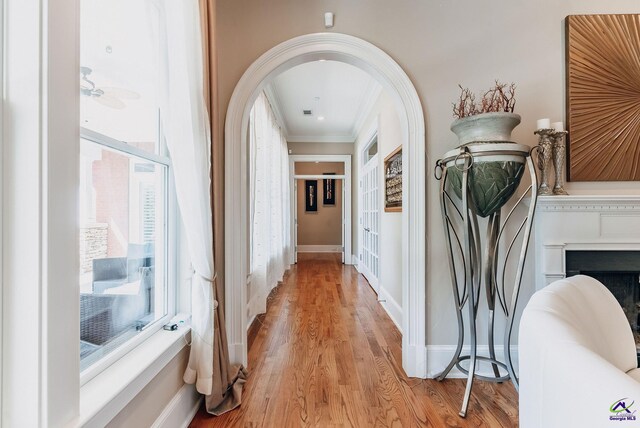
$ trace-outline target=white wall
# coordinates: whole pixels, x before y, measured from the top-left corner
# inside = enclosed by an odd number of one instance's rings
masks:
[[[401,123],[393,101],[386,91],[382,91],[369,115],[365,121],[361,131],[356,140],[354,152],[353,182],[354,206],[352,224],[354,234],[353,243],[354,255],[359,255],[359,235],[358,198],[360,177],[359,173],[362,165],[362,154],[370,138],[372,129],[377,127],[378,143],[378,162],[380,174],[379,186],[380,216],[380,256],[379,283],[380,289],[379,298],[387,301],[383,304],[396,323],[401,327],[402,321],[400,313],[402,309],[402,217],[401,212],[384,212],[384,158],[402,144],[403,140]]]

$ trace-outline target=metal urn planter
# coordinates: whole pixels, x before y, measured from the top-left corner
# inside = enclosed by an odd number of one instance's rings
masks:
[[[498,211],[513,195],[518,188],[525,169],[526,159],[529,151],[528,147],[513,143],[488,142],[490,143],[471,143],[464,146],[471,156],[472,164],[469,170],[469,184],[473,197],[473,201],[478,214],[484,218]],[[448,168],[455,165],[459,166],[450,170],[453,191],[458,198],[462,199],[462,187],[464,158],[460,155],[460,148],[446,153],[444,159]],[[498,153],[488,156],[482,154],[486,152]]]
[[[511,131],[519,122],[519,115],[507,114],[517,117],[517,123],[496,139],[482,136],[481,129],[465,134],[479,136],[480,141],[467,141],[457,149],[449,151],[436,165],[440,182],[441,211],[443,219],[458,326],[458,343],[451,361],[437,379],[442,381],[455,366],[468,376],[460,416],[466,415],[474,378],[497,382],[512,380],[517,389],[518,383],[511,356],[510,348],[514,320],[536,205],[538,189],[536,171],[528,147],[509,141]],[[477,315],[482,290],[488,304],[488,321],[487,334],[488,355],[478,355]],[[498,360],[495,348],[495,312],[501,310],[507,320],[502,343],[504,349],[504,360]],[[516,202],[508,211],[504,205],[515,197],[526,169],[532,183],[516,197]],[[478,361],[488,362],[492,370],[492,375],[478,375]],[[466,333],[471,351],[466,355],[461,355]],[[523,217],[522,210],[517,209],[530,194],[530,202]],[[459,129],[459,120],[452,125],[452,130]],[[465,309],[468,315],[465,322],[463,315]]]
[[[450,128],[458,137],[461,146],[473,142],[481,142],[510,141],[512,132],[515,127],[520,124],[522,118],[518,114],[503,112],[489,112],[466,117],[455,120],[452,124]]]

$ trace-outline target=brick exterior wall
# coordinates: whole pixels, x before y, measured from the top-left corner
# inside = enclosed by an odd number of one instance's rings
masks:
[[[80,227],[80,265],[81,273],[86,273],[92,271],[92,260],[107,257],[107,247],[108,225],[104,223],[94,223],[86,225]]]
[[[102,154],[102,159],[93,162],[93,185],[96,191],[96,222],[108,224],[107,251],[107,257],[122,257],[126,256],[129,239],[129,157],[105,149]]]

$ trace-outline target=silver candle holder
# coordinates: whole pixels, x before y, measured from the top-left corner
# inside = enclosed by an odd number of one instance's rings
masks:
[[[568,195],[564,188],[564,176],[566,156],[566,147],[564,137],[569,133],[566,131],[557,131],[551,128],[538,129],[533,133],[539,136],[537,165],[541,175],[539,189],[539,195]],[[555,172],[555,182],[553,188],[550,187],[550,177],[552,167]]]
[[[555,174],[555,183],[553,189],[553,195],[568,195],[564,188],[564,173],[566,157],[566,153],[565,136],[569,133],[566,131],[555,131],[552,135],[553,140],[552,147],[552,155]]]
[[[540,171],[540,183],[537,194],[541,196],[554,194],[549,186],[549,177],[552,165],[554,136],[556,130],[549,128],[539,129],[534,132],[539,138],[537,167]]]

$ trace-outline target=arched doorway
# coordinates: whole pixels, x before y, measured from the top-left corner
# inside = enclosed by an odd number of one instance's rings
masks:
[[[228,107],[225,126],[225,300],[226,320],[231,362],[247,364],[246,305],[246,286],[248,274],[249,228],[248,148],[247,131],[250,110],[260,92],[276,75],[299,64],[322,59],[340,61],[359,67],[373,76],[387,89],[394,99],[402,122],[405,148],[402,157],[404,177],[403,181],[402,242],[403,261],[402,280],[403,295],[402,299],[403,313],[402,365],[408,376],[425,378],[427,373],[426,354],[426,162],[424,115],[418,95],[411,81],[399,65],[385,52],[368,42],[349,35],[333,33],[319,33],[300,36],[281,43],[260,56],[245,72],[235,88]]]

